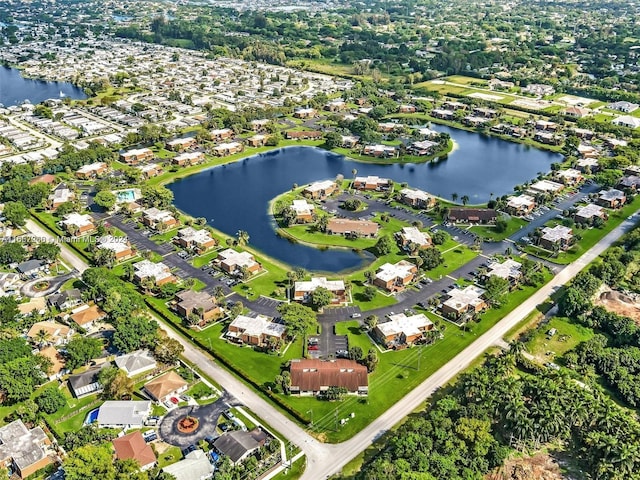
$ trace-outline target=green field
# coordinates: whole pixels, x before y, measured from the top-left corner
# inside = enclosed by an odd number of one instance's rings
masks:
[[[538,326],[532,337],[526,344],[526,351],[535,357],[538,362],[545,363],[551,361],[576,347],[579,344],[590,339],[594,334],[593,330],[583,326],[567,318],[556,317],[552,317],[548,323]],[[547,332],[552,329],[556,329],[557,333],[553,336],[549,336]]]

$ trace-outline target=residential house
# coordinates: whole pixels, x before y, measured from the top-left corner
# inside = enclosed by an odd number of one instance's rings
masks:
[[[323,136],[322,132],[318,131],[287,131],[285,134],[286,139],[303,140],[310,140],[321,139]]]
[[[503,81],[499,79],[495,78],[488,80],[488,85],[490,90],[508,90],[515,87],[515,86],[514,82],[507,81]]]
[[[473,208],[449,208],[447,216],[448,221],[455,223],[484,224],[491,224],[496,222],[497,218],[497,212],[495,209]]]
[[[154,263],[146,259],[145,260],[138,262],[133,265],[134,269],[134,280],[138,285],[142,285],[146,279],[153,279],[154,286],[158,287],[167,283],[174,283],[177,281],[176,277],[172,274],[170,268],[162,262]]]
[[[19,479],[25,479],[52,463],[53,452],[48,447],[51,442],[41,427],[36,427],[30,430],[24,424],[21,420],[16,420],[0,428],[0,467],[10,469]]]
[[[255,132],[258,132],[265,131],[268,124],[269,124],[270,120],[268,119],[259,119],[257,120],[253,120],[250,122],[252,130]]]
[[[469,285],[463,289],[455,288],[447,293],[448,299],[443,302],[440,308],[443,316],[458,319],[467,315],[481,312],[487,306],[482,296],[486,291],[474,285]]]
[[[172,370],[148,382],[144,385],[143,389],[149,398],[159,403],[167,401],[170,397],[179,395],[188,389],[188,383],[174,371]]]
[[[356,177],[352,183],[352,187],[358,190],[381,191],[385,191],[393,186],[393,182],[389,179],[385,178],[381,178],[377,176],[368,176],[366,177]]]
[[[598,158],[600,155],[600,150],[592,145],[580,144],[577,148],[579,154],[581,158]]]
[[[247,139],[246,141],[249,146],[256,148],[261,147],[266,145],[266,142],[269,137],[268,135],[261,134],[257,134],[253,136],[248,138]]]
[[[555,132],[559,127],[557,123],[544,120],[537,120],[534,125],[536,130],[549,131]]]
[[[552,250],[557,247],[561,250],[566,250],[573,242],[574,238],[571,228],[561,225],[557,225],[554,227],[546,227],[542,229],[542,235],[540,238],[540,246],[549,250]]]
[[[55,307],[59,310],[63,310],[74,307],[82,302],[82,294],[80,290],[76,288],[73,288],[47,297],[47,302],[51,307]]]
[[[539,131],[534,134],[534,140],[547,145],[557,145],[561,143],[561,137],[550,132]]]
[[[175,299],[176,303],[175,307],[178,314],[187,320],[192,313],[200,319],[199,324],[202,326],[212,320],[219,318],[224,314],[222,309],[217,303],[214,297],[204,291],[185,290],[176,294]]]
[[[173,240],[175,243],[183,248],[193,250],[200,255],[216,245],[216,241],[211,236],[210,232],[205,229],[198,230],[190,226],[188,226],[178,231],[177,235]]]
[[[68,318],[78,326],[86,330],[91,329],[95,323],[107,318],[107,314],[96,305],[92,305],[84,304],[72,310]]]
[[[447,120],[453,120],[455,117],[455,113],[453,110],[436,108],[431,111],[431,115],[436,118]]]
[[[420,248],[426,248],[432,246],[432,241],[430,236],[425,232],[421,232],[418,228],[414,227],[403,227],[401,231],[396,234],[399,242],[402,248],[406,250],[410,250],[410,245],[416,245]]]
[[[413,142],[410,146],[408,150],[410,154],[417,156],[423,156],[428,155],[433,153],[439,145],[439,143],[428,140],[419,141]]]
[[[162,468],[163,472],[173,476],[177,480],[206,480],[212,478],[215,468],[210,461],[206,453],[199,448],[185,455],[184,459]]]
[[[377,157],[391,157],[395,156],[398,151],[397,147],[379,144],[374,145],[368,145],[363,148],[362,153],[366,155]]]
[[[407,188],[403,188],[400,192],[400,200],[401,202],[413,207],[423,209],[430,208],[434,206],[436,202],[436,198],[421,190],[414,190]]]
[[[219,254],[215,261],[224,272],[231,273],[239,272],[243,269],[252,274],[258,272],[262,267],[260,263],[256,261],[252,254],[246,251],[240,252],[231,249],[227,249],[219,253]]]
[[[393,122],[378,122],[378,131],[383,133],[387,133],[402,132],[406,126],[404,124]]]
[[[640,176],[640,166],[636,165],[633,165],[626,167],[624,171],[624,175],[636,176]]]
[[[291,210],[295,213],[295,223],[305,223],[312,222],[314,218],[313,212],[315,208],[314,204],[310,204],[305,200],[293,200],[291,207],[290,205]]]
[[[610,189],[608,190],[604,190],[599,193],[599,196],[597,201],[598,205],[608,208],[618,208],[625,204],[627,199],[625,193],[619,190],[615,189]]]
[[[26,334],[27,338],[33,343],[37,344],[41,342],[53,346],[58,346],[66,344],[71,338],[74,332],[69,326],[52,321],[43,321],[34,323]],[[42,334],[46,334],[45,339],[41,338]]]
[[[59,379],[69,371],[66,368],[66,361],[63,355],[53,346],[48,346],[39,351],[38,354],[48,359],[51,363],[46,372],[47,378],[51,381]]]
[[[415,113],[417,110],[416,106],[411,104],[403,104],[398,107],[398,112],[401,113]]]
[[[205,161],[205,156],[203,152],[196,151],[198,152],[186,152],[182,153],[171,159],[171,163],[175,165],[182,166],[189,166],[201,164]]]
[[[122,429],[126,430],[134,428],[142,428],[146,420],[151,413],[151,402],[147,400],[139,401],[124,401],[110,400],[102,404],[99,409],[97,419],[97,423],[100,428],[105,428]]]
[[[577,160],[576,164],[576,168],[581,172],[590,174],[595,173],[599,170],[599,162],[597,158],[582,158]]]
[[[98,375],[102,368],[108,367],[108,363],[105,363],[98,367],[91,368],[81,373],[70,375],[67,380],[70,391],[77,398],[79,398],[102,391],[102,386],[98,381]]]
[[[451,100],[449,101],[444,102],[443,106],[448,109],[453,110],[451,111],[465,110],[468,108],[467,104],[460,102]]]
[[[139,465],[141,470],[145,471],[155,466],[157,459],[155,454],[152,448],[145,440],[140,431],[134,431],[134,432],[112,440],[116,459],[121,461],[133,459]]]
[[[607,105],[607,108],[625,113],[631,113],[638,109],[640,105],[631,102],[625,101],[617,101]]]
[[[584,223],[591,224],[595,218],[601,218],[604,222],[608,217],[606,212],[602,206],[591,204],[587,205],[579,208],[576,212],[574,218],[577,223]]]
[[[60,223],[66,231],[69,234],[77,237],[91,234],[97,231],[92,218],[89,214],[81,214],[73,212],[64,216],[62,221]]]
[[[163,173],[162,167],[158,164],[152,163],[147,164],[143,164],[136,167],[141,173],[143,179],[149,179],[157,176]]]
[[[243,151],[243,144],[239,142],[231,142],[227,143],[221,143],[213,148],[213,153],[218,156],[226,156],[235,154]]]
[[[161,210],[155,207],[153,207],[143,211],[141,219],[144,225],[155,230],[168,230],[174,227],[178,224],[178,220],[174,217],[172,213],[166,210]]]
[[[627,115],[622,115],[624,116],[619,116],[610,122],[614,125],[621,126],[633,129],[640,127],[640,118]]]
[[[542,97],[543,96],[551,95],[556,92],[554,86],[543,84],[530,84],[520,90],[522,93],[529,94]]]
[[[337,189],[336,183],[332,180],[325,180],[312,183],[303,189],[303,194],[313,199],[322,200],[334,193]]]
[[[139,163],[147,161],[152,161],[154,158],[154,154],[152,150],[148,148],[143,148],[139,149],[134,149],[130,150],[120,153],[120,161],[129,165],[136,165]]]
[[[54,211],[61,205],[64,203],[71,202],[75,199],[75,193],[67,188],[63,187],[55,189],[48,197],[47,206],[49,210]]]
[[[197,139],[194,137],[185,137],[183,138],[177,138],[167,142],[165,147],[169,150],[176,152],[181,152],[193,147],[197,144]]]
[[[527,215],[533,211],[536,206],[535,198],[529,195],[524,194],[517,196],[511,196],[507,198],[506,211],[512,215],[523,216]]]
[[[324,105],[324,109],[327,111],[332,112],[337,112],[343,110],[347,108],[347,106],[346,102],[340,99],[336,99],[331,101]]]
[[[328,223],[326,229],[326,234],[341,235],[348,237],[363,237],[372,238],[376,236],[380,226],[375,222],[367,220],[362,220],[342,218],[331,218]]]
[[[234,131],[228,128],[222,129],[215,129],[210,131],[210,137],[212,141],[217,142],[223,141],[232,138],[234,135]]]
[[[313,108],[299,108],[294,111],[294,116],[295,118],[304,119],[308,119],[313,118],[317,115],[317,111]]]
[[[560,170],[555,173],[556,178],[565,185],[576,185],[582,182],[584,179],[580,171],[573,169],[567,169],[563,170]]]
[[[250,455],[256,451],[266,443],[267,435],[259,427],[249,432],[239,431],[227,432],[216,439],[213,444],[213,448],[226,457],[228,457],[233,465],[237,465]]]
[[[110,235],[106,235],[97,239],[96,246],[99,249],[111,250],[114,253],[115,261],[118,262],[134,257],[136,253],[135,253],[130,244],[127,237],[115,237]]]
[[[562,184],[548,180],[545,179],[538,181],[529,186],[527,190],[534,195],[538,194],[538,193],[555,195],[561,191],[564,187]]]
[[[511,285],[515,285],[518,282],[522,275],[521,270],[522,264],[511,259],[507,259],[502,262],[493,261],[488,264],[486,278],[494,276],[508,280]]]
[[[329,280],[325,277],[312,277],[310,281],[299,281],[295,282],[294,287],[293,300],[305,303],[310,302],[314,291],[318,288],[324,288],[332,294],[331,304],[339,304],[347,301],[346,288],[343,280]]]
[[[347,135],[341,135],[341,146],[344,148],[353,148],[357,146],[360,140],[361,139],[357,136]]]
[[[104,162],[96,162],[91,164],[82,166],[77,170],[75,174],[77,178],[84,179],[89,179],[99,177],[106,173],[108,169],[108,165]]]
[[[394,264],[386,263],[380,266],[376,272],[374,277],[373,284],[390,292],[395,292],[403,290],[406,286],[412,282],[417,272],[417,266],[407,260],[402,260]]]
[[[44,271],[47,267],[46,261],[33,259],[21,263],[16,266],[16,271],[24,277],[29,277],[37,275],[39,272]]]
[[[472,115],[468,115],[463,118],[462,121],[463,124],[470,127],[477,128],[490,123],[491,119],[489,118]]]
[[[128,377],[135,377],[152,371],[157,368],[157,363],[148,350],[138,350],[125,355],[118,356],[114,360],[114,362],[118,368],[126,373]]]
[[[591,111],[589,109],[577,106],[571,106],[567,108],[566,107],[565,114],[566,115],[573,118],[583,118],[589,115],[590,115]]]
[[[254,317],[250,317],[242,315],[238,315],[230,324],[224,336],[235,342],[259,347],[263,347],[267,345],[270,338],[279,340],[284,338],[286,330],[286,326],[284,324],[273,322],[271,318],[261,315]]]
[[[423,314],[416,314],[408,316],[404,313],[388,315],[388,321],[382,323],[378,323],[374,329],[374,336],[387,348],[392,348],[397,349],[412,345],[422,339],[424,332],[434,328],[434,324]]]
[[[640,176],[633,175],[629,175],[622,178],[617,186],[619,190],[620,189],[635,191],[640,191]]]
[[[291,385],[290,390],[292,394],[307,395],[323,395],[330,387],[341,387],[346,389],[349,394],[362,395],[368,395],[368,375],[366,367],[352,360],[340,359],[329,361],[323,361],[319,359],[293,359],[290,366]]]
[[[571,130],[575,136],[576,136],[581,139],[590,140],[592,139],[595,134],[592,130],[580,128],[572,128]]]

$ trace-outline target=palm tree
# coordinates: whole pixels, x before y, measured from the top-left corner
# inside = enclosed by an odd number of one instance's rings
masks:
[[[466,206],[470,200],[468,195],[463,195],[461,198],[461,200],[464,206]]]
[[[237,241],[239,245],[244,245],[248,244],[250,238],[249,233],[243,230],[239,230],[236,235],[237,237]]]
[[[213,293],[214,297],[219,300],[225,297],[225,293],[223,287],[220,285],[218,285],[214,288]]]
[[[454,193],[451,194],[452,199],[454,203],[456,202],[458,198],[458,194],[454,192]]]
[[[50,340],[51,336],[49,332],[48,332],[44,329],[41,329],[36,332],[35,338],[40,348],[41,347],[43,346]]]
[[[122,265],[123,273],[124,277],[130,282],[133,280],[134,274],[134,269],[133,264],[129,262]]]

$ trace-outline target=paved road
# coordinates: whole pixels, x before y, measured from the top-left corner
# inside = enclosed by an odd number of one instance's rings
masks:
[[[61,256],[64,262],[81,273],[85,271],[89,266],[69,248],[64,245],[61,245]],[[29,218],[26,223],[26,228],[36,236],[45,238],[51,242],[58,243],[58,239],[37,224]]]

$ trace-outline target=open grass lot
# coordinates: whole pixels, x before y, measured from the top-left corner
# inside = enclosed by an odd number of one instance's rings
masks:
[[[295,480],[301,477],[306,467],[306,457],[303,456],[294,462],[291,468],[280,473],[272,478],[275,480]]]
[[[162,468],[174,463],[175,463],[182,458],[182,453],[180,448],[175,446],[171,446],[160,454],[156,456],[158,461],[157,463],[159,468]]]
[[[558,357],[573,349],[580,343],[588,340],[595,335],[593,330],[577,323],[567,318],[559,317],[552,317],[549,322],[543,325],[539,325],[532,337],[526,344],[526,349],[531,355],[535,356],[537,361],[544,363],[550,361],[554,361],[554,357]],[[546,333],[552,329],[556,329],[557,333],[551,337]],[[546,354],[552,352],[550,355]]]
[[[480,225],[471,227],[470,230],[479,236],[494,241],[501,241],[510,236],[528,223],[524,220],[517,217],[511,217],[507,222],[507,227],[504,232],[497,232],[494,226],[488,226]]]
[[[436,268],[426,271],[426,276],[427,276],[433,279],[438,279],[445,275],[449,274],[475,258],[479,253],[463,245],[457,245],[456,247],[450,248],[443,252],[444,262]]]
[[[471,84],[480,85],[485,85],[483,86],[489,85],[487,81],[482,79],[460,75],[454,75],[447,77],[443,80],[454,83],[466,85],[473,85]]]

